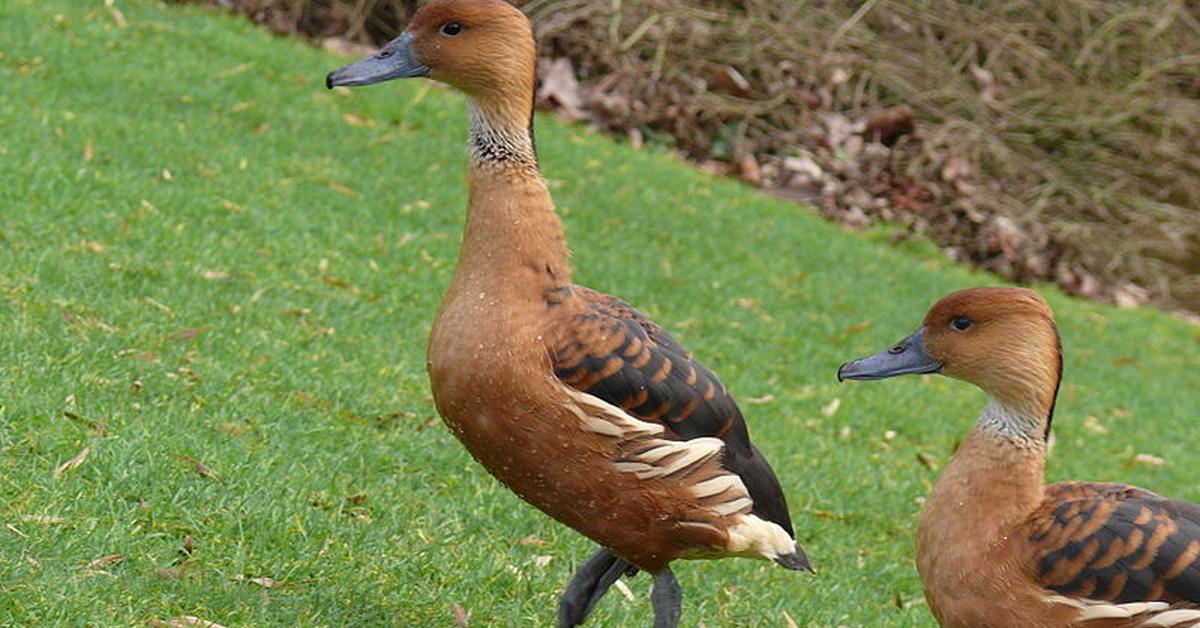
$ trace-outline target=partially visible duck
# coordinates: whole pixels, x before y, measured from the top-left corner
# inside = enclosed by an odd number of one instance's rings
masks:
[[[789,569],[811,569],[796,541],[782,490],[770,466],[750,441],[745,420],[724,385],[672,337],[622,301],[571,283],[565,234],[539,170],[532,133],[536,47],[529,23],[521,12],[501,0],[435,0],[418,11],[404,33],[373,55],[329,74],[328,86],[363,86],[395,78],[428,77],[454,86],[467,94],[471,109],[469,202],[460,259],[428,342],[428,369],[437,409],[454,435],[489,472],[528,502],[602,546],[580,569],[561,596],[558,625],[577,626],[617,578],[640,569],[654,574],[653,602],[656,627],[677,625],[682,593],[668,565],[676,559],[742,556],[772,560]]]
[[[1047,446],[1062,368],[1060,339],[1049,306],[1035,291],[1014,288],[976,288],[953,293],[932,306],[919,330],[887,351],[847,363],[839,369],[838,379],[871,380],[916,373],[940,373],[975,384],[991,398],[974,428],[959,447],[929,495],[918,525],[917,565],[930,609],[942,626],[960,628],[1132,628],[1200,626],[1200,506],[1122,484],[1069,482],[1042,486]]]

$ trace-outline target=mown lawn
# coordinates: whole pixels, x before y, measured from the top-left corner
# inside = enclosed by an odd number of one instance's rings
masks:
[[[324,91],[323,73],[344,61],[227,16],[142,1],[7,0],[0,17],[0,625],[130,625],[190,614],[229,626],[452,625],[452,604],[464,607],[472,625],[550,625],[557,594],[591,544],[521,503],[482,471],[442,427],[431,405],[423,364],[426,334],[456,257],[464,205],[465,107],[461,97],[423,83],[394,84],[350,93]],[[745,560],[680,564],[686,625],[873,626],[930,625],[910,556],[918,502],[982,403],[981,394],[958,382],[936,377],[839,386],[833,376],[841,361],[880,349],[912,331],[928,304],[950,290],[993,280],[946,263],[927,244],[888,245],[888,233],[849,234],[796,207],[696,172],[667,153],[618,146],[581,128],[538,120],[540,156],[566,222],[579,282],[625,297],[677,334],[741,399],[755,437],[785,483],[802,542],[819,569],[816,578]],[[1200,501],[1193,442],[1200,431],[1200,329],[1151,310],[1122,311],[1045,291],[1057,311],[1068,353],[1051,478],[1122,479]],[[636,602],[614,591],[598,608],[592,626],[646,625],[650,616],[645,576],[628,581]],[[1163,465],[1135,461],[1138,453],[1158,456]]]

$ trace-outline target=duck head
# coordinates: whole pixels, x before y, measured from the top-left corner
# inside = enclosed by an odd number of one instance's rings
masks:
[[[426,77],[455,86],[479,103],[496,106],[515,99],[526,109],[531,108],[536,77],[536,45],[528,19],[515,7],[502,0],[434,0],[418,10],[404,32],[373,55],[328,73],[326,87],[369,85],[399,78]]]
[[[1061,346],[1050,308],[1036,292],[1018,288],[983,287],[951,293],[931,307],[917,331],[888,350],[846,363],[838,371],[839,380],[874,380],[915,373],[939,373],[973,383],[1005,407],[1045,421],[1048,430],[1061,373]]]

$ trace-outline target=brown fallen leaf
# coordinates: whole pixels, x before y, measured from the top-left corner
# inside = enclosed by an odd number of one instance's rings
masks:
[[[469,624],[468,619],[468,615],[463,606],[456,602],[451,604],[451,609],[455,624],[457,628],[468,628]]]
[[[48,525],[58,525],[66,522],[65,518],[49,515],[22,515],[21,520],[27,522]]]
[[[722,66],[713,72],[709,80],[709,90],[730,95],[739,98],[750,98],[752,91],[750,83],[739,71],[730,66]]]
[[[226,628],[226,627],[213,621],[194,616],[179,616],[166,620],[150,620],[146,624],[154,628]]]
[[[521,545],[530,546],[542,546],[547,545],[547,541],[533,537],[524,537],[517,542]]]
[[[569,121],[578,121],[586,118],[579,86],[570,59],[566,57],[559,57],[548,64],[547,68],[537,95],[538,100],[541,105],[554,110]]]
[[[64,411],[64,416],[69,419],[83,425],[95,436],[103,437],[108,435],[108,427],[103,423],[88,419],[70,411]]]
[[[918,462],[927,469],[932,471],[936,471],[939,465],[936,459],[930,455],[919,451],[916,455]]]
[[[346,113],[342,115],[342,120],[346,123],[352,126],[369,128],[375,126],[374,122],[370,119],[365,117],[350,113]]]
[[[1164,458],[1152,454],[1144,453],[1140,453],[1134,456],[1134,462],[1154,466],[1163,466],[1166,462]]]
[[[184,341],[193,339],[203,331],[201,328],[186,328],[188,329],[183,329],[170,334],[169,339],[176,341]]]
[[[117,26],[123,28],[129,25],[126,17],[120,9],[116,7],[115,0],[105,0],[105,5]]]
[[[75,469],[84,463],[90,454],[90,447],[84,447],[81,451],[71,458],[57,467],[54,474],[57,477],[68,471]]]
[[[281,583],[269,577],[249,577],[240,574],[233,577],[232,580],[236,582],[254,584],[266,588],[274,588],[280,585]]]
[[[97,558],[89,562],[87,567],[90,569],[102,569],[109,566],[119,564],[125,560],[124,556],[117,554],[112,554]]]
[[[614,582],[615,587],[628,601],[632,602],[636,601],[636,597],[625,583],[620,580]]]
[[[321,47],[326,50],[338,55],[346,57],[363,57],[368,56],[374,53],[375,49],[371,47],[353,42],[347,39],[336,37],[329,37],[321,40]]]
[[[870,321],[863,321],[865,322],[858,323],[847,328],[845,332],[852,334],[862,333],[870,328]]]
[[[915,130],[916,126],[913,109],[909,106],[902,104],[878,112],[872,115],[866,120],[863,135],[868,139],[879,142],[887,146],[892,146],[901,136],[912,134]]]
[[[202,462],[196,461],[194,465],[194,469],[196,473],[204,477],[217,482],[221,481],[220,476],[213,470]]]

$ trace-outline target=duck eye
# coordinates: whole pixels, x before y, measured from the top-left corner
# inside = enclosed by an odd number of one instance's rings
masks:
[[[457,22],[448,22],[441,27],[441,33],[448,36],[455,36],[459,34],[463,31],[463,26]]]
[[[971,326],[972,322],[970,319],[964,316],[957,316],[952,320],[950,325],[953,330],[961,332],[966,331]]]

